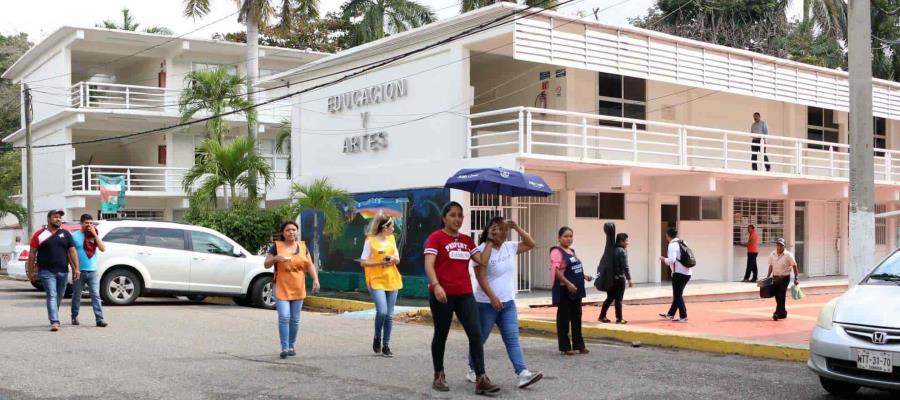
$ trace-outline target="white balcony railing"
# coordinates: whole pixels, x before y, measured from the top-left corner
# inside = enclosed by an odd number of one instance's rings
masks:
[[[665,167],[703,168],[728,172],[752,170],[753,139],[765,140],[761,146],[768,157],[772,172],[803,176],[849,178],[849,145],[787,137],[772,133],[768,135],[644,120],[610,117],[592,114],[526,107],[517,107],[469,115],[467,143],[468,157],[482,157],[506,154],[515,154],[556,157],[573,160],[594,160],[626,165],[645,165]],[[876,148],[875,165],[875,180],[900,183],[900,152]],[[760,158],[757,162],[760,171],[766,171]]]
[[[182,179],[188,168],[126,166],[104,165],[80,165],[72,168],[71,176],[72,190],[77,191],[100,191],[99,176],[104,175],[120,175],[125,178],[125,192],[162,192],[176,194],[183,193],[182,186]]]

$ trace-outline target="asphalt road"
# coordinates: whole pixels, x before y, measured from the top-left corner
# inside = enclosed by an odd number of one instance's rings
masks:
[[[212,399],[382,399],[475,398],[472,386],[464,381],[466,340],[462,331],[451,332],[446,363],[451,392],[442,394],[431,390],[430,326],[408,323],[396,323],[391,347],[396,356],[391,359],[374,356],[370,349],[372,320],[303,311],[297,358],[279,359],[275,312],[229,305],[197,304],[181,300],[149,299],[130,307],[105,307],[109,328],[96,328],[86,298],[79,327],[68,325],[68,299],[64,303],[62,331],[49,333],[42,293],[32,291],[27,283],[0,280],[0,398],[19,399],[49,398]],[[636,348],[610,343],[590,343],[592,354],[572,357],[558,356],[555,340],[529,337],[522,340],[530,370],[543,370],[546,378],[528,390],[515,389],[514,377],[498,334],[493,334],[486,347],[488,375],[504,389],[497,398],[536,399],[562,398],[583,399],[830,399],[803,364],[646,347]],[[889,393],[864,389],[856,399],[889,399]]]

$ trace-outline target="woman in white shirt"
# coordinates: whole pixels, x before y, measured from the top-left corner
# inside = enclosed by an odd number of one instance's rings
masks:
[[[481,257],[485,265],[475,264],[476,282],[474,294],[478,307],[482,341],[486,341],[495,323],[499,329],[509,357],[516,374],[519,388],[525,388],[540,380],[543,376],[542,372],[532,373],[527,369],[518,336],[519,331],[515,297],[517,288],[515,280],[517,265],[517,256],[534,248],[535,243],[531,236],[513,221],[506,221],[501,217],[495,217],[487,224],[479,238]],[[507,241],[510,229],[516,231],[521,241]],[[470,370],[467,376],[470,382],[476,382],[470,359]]]

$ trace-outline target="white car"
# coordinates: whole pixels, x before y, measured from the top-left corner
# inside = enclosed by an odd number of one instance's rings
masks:
[[[98,252],[97,270],[100,274],[100,294],[105,303],[113,305],[129,305],[142,295],[149,294],[182,295],[198,302],[209,295],[233,297],[236,304],[274,309],[274,299],[272,270],[267,270],[263,267],[264,257],[254,255],[226,236],[207,228],[178,223],[118,220],[96,222],[97,229],[106,245],[106,252]]]
[[[821,311],[810,341],[810,351],[809,368],[817,374],[824,389],[832,394],[840,396],[852,396],[862,386],[896,391],[900,390],[900,250],[896,250],[880,264],[857,285],[838,298],[831,300]]]
[[[14,279],[27,281],[28,279],[26,272],[26,265],[29,254],[29,246],[23,245],[16,245],[11,259],[6,267],[8,275]]]

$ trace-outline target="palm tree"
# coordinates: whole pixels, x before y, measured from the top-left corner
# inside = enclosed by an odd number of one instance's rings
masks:
[[[288,176],[289,178],[292,169],[291,158],[291,149],[290,145],[291,129],[290,121],[284,117],[280,122],[279,130],[276,136],[274,148],[274,152],[277,154],[288,154],[287,170]]]
[[[463,13],[504,1],[502,0],[463,0],[461,4],[461,13]],[[530,6],[538,7],[546,9],[556,9],[558,6],[558,1],[554,0],[525,0],[524,4]]]
[[[139,23],[135,23],[133,17],[128,8],[122,8],[122,24],[120,25],[114,21],[109,19],[105,20],[101,23],[95,24],[95,26],[104,28],[131,31],[136,31],[140,25]],[[173,33],[169,28],[158,26],[154,26],[144,29],[144,32],[149,33],[171,36]]]
[[[187,193],[191,193],[193,199],[203,201],[210,205],[217,205],[217,194],[220,188],[224,191],[226,208],[231,209],[237,200],[239,188],[245,190],[249,199],[254,199],[257,190],[256,186],[261,180],[266,188],[274,181],[274,174],[268,163],[255,152],[256,144],[254,139],[246,136],[240,136],[227,144],[211,139],[206,139],[200,147],[203,154],[203,162],[196,163],[185,175],[182,182],[183,189]],[[195,191],[194,187],[197,183],[201,184]]]
[[[387,35],[405,31],[436,21],[437,17],[430,7],[412,0],[349,0],[343,7],[343,16],[347,19],[361,18],[361,20],[352,27],[355,44],[361,44],[380,39]]]
[[[803,0],[803,17],[801,23],[804,24],[804,29],[812,30],[814,28],[818,28],[822,35],[826,36],[832,40],[845,42],[847,38],[848,28],[848,9],[847,3],[843,0]]]
[[[303,185],[296,183],[292,184],[291,199],[292,205],[301,213],[308,210],[312,211],[313,221],[313,256],[315,264],[321,268],[320,259],[320,251],[318,231],[319,223],[319,213],[323,214],[324,218],[323,234],[333,239],[340,235],[344,228],[345,222],[343,216],[343,210],[352,208],[354,201],[350,194],[344,190],[332,186],[327,178],[315,179],[310,185]]]
[[[198,112],[205,111],[210,112],[212,119],[207,121],[207,137],[221,143],[227,129],[221,115],[227,112],[244,109],[249,125],[254,125],[256,113],[254,109],[246,109],[252,105],[243,95],[242,90],[245,84],[246,80],[231,73],[224,65],[214,69],[192,71],[185,78],[185,84],[179,102],[179,110],[182,122],[186,122],[193,118]]]
[[[14,200],[10,198],[9,193],[0,192],[0,219],[6,217],[6,215],[10,214],[16,217],[20,224],[24,227],[28,224],[28,215],[27,210]]]

